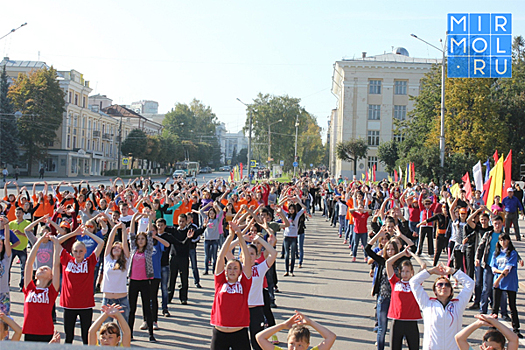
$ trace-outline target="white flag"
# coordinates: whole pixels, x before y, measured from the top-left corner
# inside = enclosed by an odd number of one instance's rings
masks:
[[[473,168],[473,176],[476,188],[476,190],[483,191],[483,183],[482,166],[480,161],[478,161],[478,162]]]

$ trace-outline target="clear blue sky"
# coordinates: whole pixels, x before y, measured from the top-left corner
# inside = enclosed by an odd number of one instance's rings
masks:
[[[16,60],[37,60],[40,51],[40,59],[60,70],[74,69],[82,73],[96,93],[105,94],[121,105],[142,99],[157,100],[161,114],[168,111],[178,102],[187,103],[196,98],[209,105],[230,131],[237,131],[244,125],[245,109],[236,99],[249,103],[260,92],[278,95],[285,94],[302,99],[302,105],[317,117],[321,127],[326,129],[328,116],[337,101],[330,91],[334,62],[343,58],[360,57],[362,50],[370,55],[381,54],[398,46],[405,47],[413,57],[441,57],[439,52],[410,37],[411,32],[439,46],[439,39],[445,37],[447,13],[513,13],[513,35],[525,35],[525,13],[523,0],[495,1],[477,0],[443,1],[332,1],[284,0],[278,1],[222,0],[107,1],[20,0],[3,2],[0,36],[24,22],[29,24],[0,42],[1,54]]]

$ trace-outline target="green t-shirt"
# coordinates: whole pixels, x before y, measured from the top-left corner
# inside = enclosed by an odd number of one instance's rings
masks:
[[[9,222],[9,227],[16,235],[20,242],[20,244],[12,249],[20,251],[26,249],[28,243],[28,239],[25,235],[25,228],[30,225],[30,221],[26,220],[23,220],[20,224],[19,222],[18,224],[16,220]],[[16,234],[15,230],[19,230],[23,234]]]

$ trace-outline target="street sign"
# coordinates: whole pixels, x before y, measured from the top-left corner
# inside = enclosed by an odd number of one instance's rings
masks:
[[[255,160],[251,160],[250,163],[250,167],[256,167],[257,165],[257,161]]]
[[[129,159],[127,158],[123,158],[122,161],[122,165],[128,165]]]
[[[280,166],[284,166],[284,160],[280,160]]]
[[[293,162],[293,167],[298,167],[298,162],[294,161],[296,162]]]
[[[447,44],[447,70],[449,78],[512,78],[512,15],[508,13],[454,13],[447,16],[448,39]]]

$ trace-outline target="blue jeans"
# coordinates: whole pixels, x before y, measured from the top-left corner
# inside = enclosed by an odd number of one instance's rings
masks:
[[[483,269],[483,287],[481,295],[480,312],[483,314],[487,314],[488,310],[489,303],[488,302],[489,297],[491,297],[493,292],[493,274],[492,270],[490,266],[487,266],[487,267]]]
[[[161,288],[162,310],[164,311],[168,310],[168,297],[169,295],[168,286],[170,274],[170,267],[171,266],[167,265],[161,267]]]
[[[350,242],[349,243],[351,246],[353,241],[354,224],[350,224],[348,220],[347,221],[346,225],[347,227],[345,233],[344,239]]]
[[[346,220],[344,215],[339,215],[339,236],[342,237],[342,235],[345,231],[346,227]]]
[[[285,266],[287,274],[289,272],[293,273],[294,269],[296,253],[297,249],[297,237],[284,237],[285,259]],[[291,266],[290,263],[290,255],[291,257]]]
[[[24,248],[23,250],[18,250],[12,249],[12,253],[10,265],[9,269],[9,273],[11,272],[11,268],[14,260],[15,260],[15,257],[19,257],[20,261],[21,274],[21,278],[19,283],[19,287],[22,288],[24,285],[24,277],[25,267],[27,259],[27,252]]]
[[[129,318],[130,307],[129,302],[127,296],[126,297],[118,298],[115,299],[111,298],[107,298],[103,297],[102,300],[102,305],[108,305],[117,304],[121,306],[124,313],[122,314],[127,323]]]
[[[378,324],[377,341],[377,350],[384,350],[385,346],[385,338],[388,327],[388,318],[387,318],[390,302],[390,298],[386,298],[379,296],[377,300],[377,309],[376,311]]]
[[[205,240],[204,244],[205,254],[205,273],[209,273],[209,263],[212,259],[213,260],[212,271],[213,274],[214,273],[217,259],[217,253],[219,245],[219,240]]]
[[[194,281],[195,285],[196,284],[200,283],[200,279],[199,274],[197,263],[197,256],[196,249],[190,249],[189,252],[190,260],[193,273]]]
[[[299,259],[299,265],[302,265],[303,261],[304,253],[304,243],[305,235],[304,233],[298,235],[298,241]]]
[[[367,244],[367,233],[356,233],[354,232],[353,238],[352,251],[353,257],[357,257],[357,251],[359,244],[360,240],[363,247],[363,251],[366,259],[367,255],[367,254],[364,248]]]
[[[476,266],[475,269],[475,285],[474,300],[474,304],[480,304],[482,290],[483,288],[483,275],[484,269],[480,266]]]

